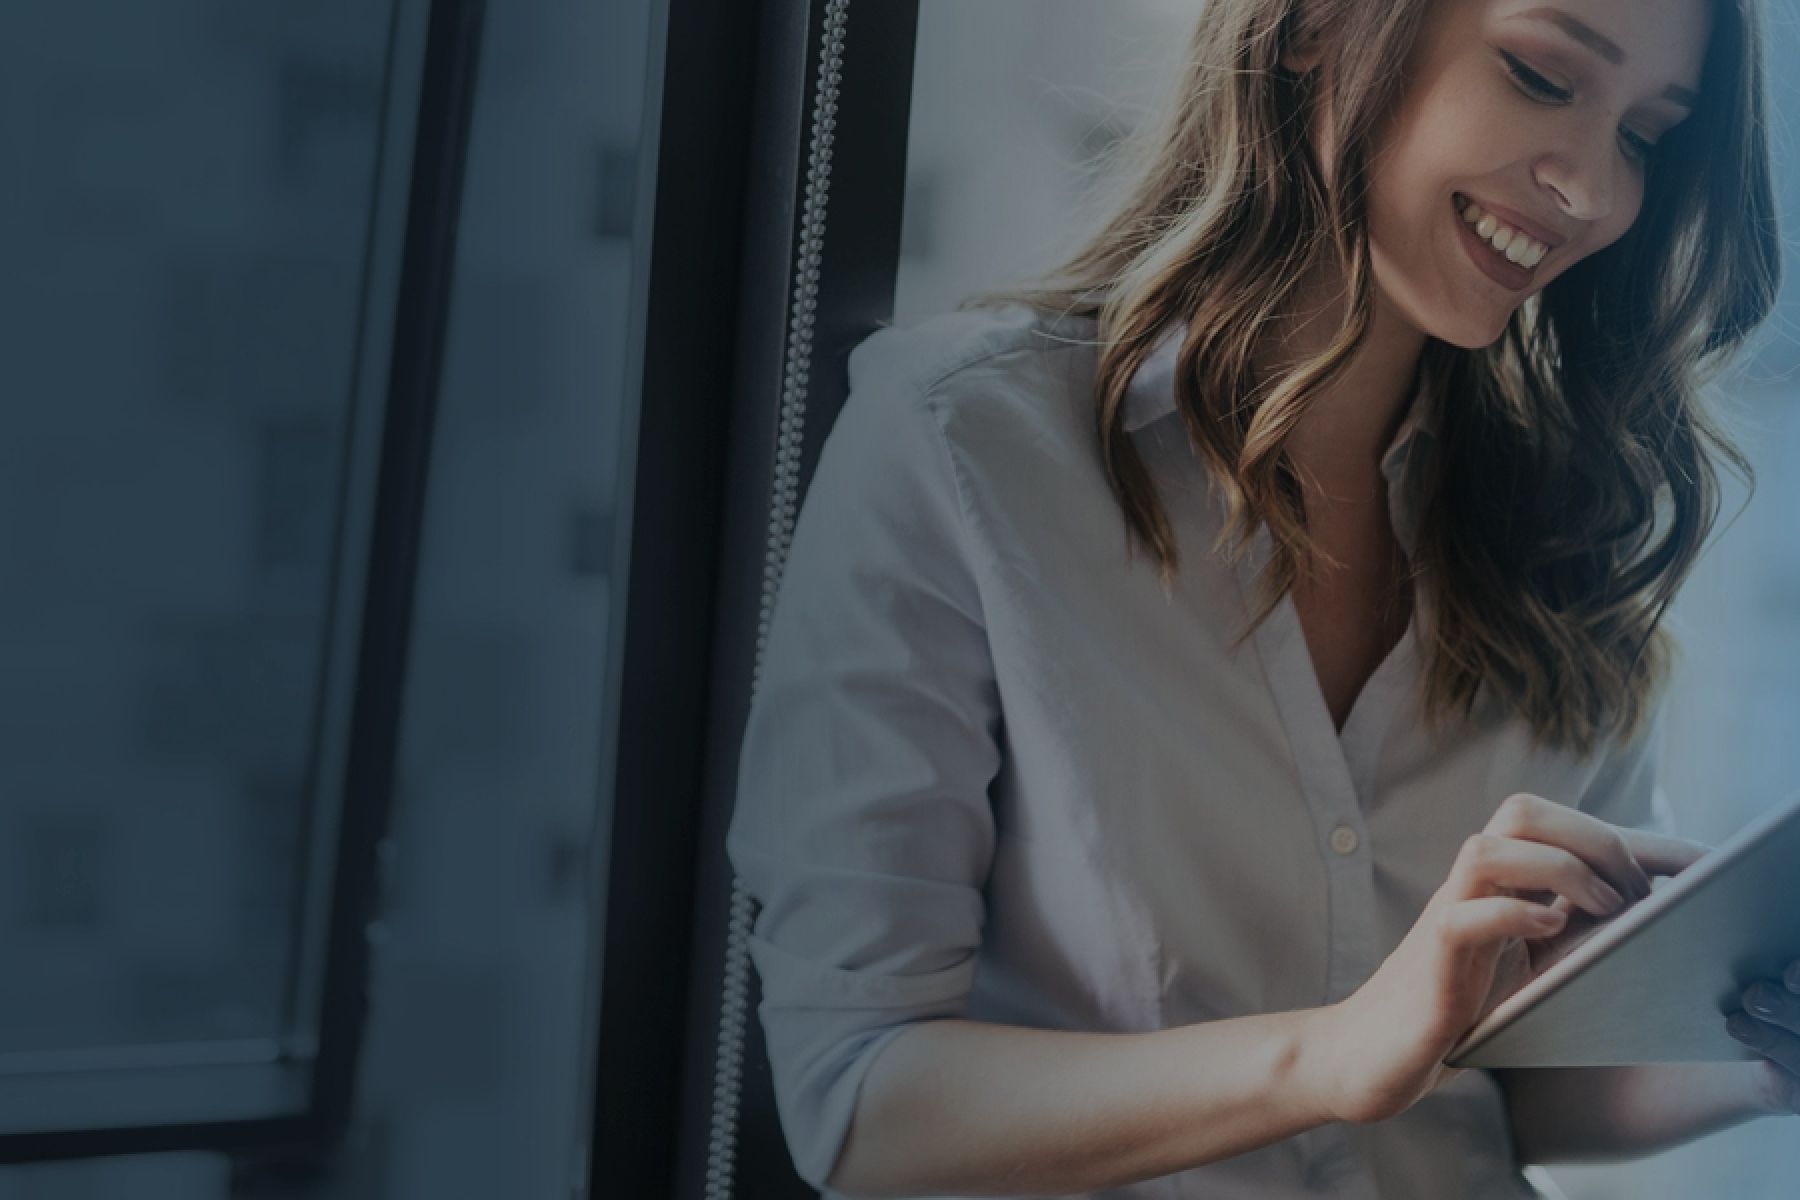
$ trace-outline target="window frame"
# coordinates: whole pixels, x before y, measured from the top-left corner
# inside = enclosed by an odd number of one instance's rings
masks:
[[[777,503],[775,468],[784,394],[796,386],[804,406],[798,457],[802,489],[847,391],[847,353],[893,313],[903,211],[918,1],[774,0],[756,7],[725,0],[667,0],[655,31],[639,225],[653,231],[633,296],[643,368],[627,410],[638,413],[627,620],[609,858],[589,1194],[599,1195],[806,1197],[812,1193],[797,1177],[779,1127],[750,976],[740,1041],[723,992],[733,939],[734,876],[724,850],[757,653],[759,612]],[[791,342],[812,122],[827,28],[835,10],[846,23],[835,105],[826,234],[807,341]],[[805,372],[789,371],[790,353],[804,357]]]

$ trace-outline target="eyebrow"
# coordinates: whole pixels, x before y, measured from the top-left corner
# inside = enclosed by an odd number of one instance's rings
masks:
[[[1618,45],[1571,14],[1555,7],[1545,6],[1520,14],[1520,18],[1535,18],[1552,24],[1572,39],[1615,66],[1624,66],[1628,60],[1626,54]],[[1693,90],[1671,83],[1664,90],[1660,97],[1692,109],[1697,104],[1699,97]]]

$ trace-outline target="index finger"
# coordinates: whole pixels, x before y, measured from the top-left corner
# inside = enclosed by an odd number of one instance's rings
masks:
[[[1557,846],[1579,857],[1630,903],[1651,893],[1649,875],[1640,867],[1623,838],[1624,830],[1572,807],[1529,793],[1516,793],[1507,797],[1497,808],[1487,824],[1487,833]]]
[[[1651,891],[1650,872],[1672,873],[1695,859],[1706,847],[1677,838],[1615,825],[1576,808],[1529,793],[1516,793],[1501,803],[1488,823],[1487,831],[1508,837],[1554,845],[1575,854],[1631,902],[1648,896]]]
[[[1617,827],[1632,855],[1643,869],[1651,874],[1676,875],[1713,851],[1712,845],[1646,830]]]

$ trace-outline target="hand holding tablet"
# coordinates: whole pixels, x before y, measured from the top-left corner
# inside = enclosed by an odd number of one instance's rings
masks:
[[[1548,939],[1525,974],[1529,977],[1470,1030],[1445,1059],[1451,1068],[1613,1065],[1660,1062],[1752,1060],[1766,1057],[1800,1076],[1800,797],[1763,817],[1656,888],[1650,896],[1613,918],[1595,922],[1574,918],[1562,939]]]
[[[1652,895],[1651,874],[1680,872],[1709,853],[1704,845],[1613,825],[1564,804],[1521,792],[1500,804],[1482,831],[1466,839],[1445,881],[1429,899],[1412,928],[1361,987],[1338,1002],[1310,1012],[1298,1071],[1326,1118],[1362,1122],[1385,1119],[1409,1108],[1462,1065],[1445,1059],[1496,1004],[1553,967],[1546,967],[1573,912],[1603,920]]]
[[[1744,991],[1743,1003],[1748,1012],[1733,1013],[1727,1020],[1728,1032],[1777,1067],[1765,1080],[1770,1095],[1767,1102],[1772,1111],[1800,1114],[1800,958],[1787,966],[1780,981],[1759,981]]]

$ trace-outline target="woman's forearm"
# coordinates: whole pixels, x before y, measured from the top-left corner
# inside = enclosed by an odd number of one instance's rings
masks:
[[[925,1193],[1036,1194],[1086,1191],[1152,1178],[1246,1152],[1330,1120],[1306,1084],[1302,1048],[1311,1010],[1243,1017],[1147,1033],[1117,1034],[1050,1031],[957,1020],[928,1021],[897,1036],[877,1057],[864,1081],[849,1137],[831,1176],[831,1186],[852,1195],[899,1195]]]
[[[1614,1161],[1653,1153],[1769,1113],[1757,1088],[1758,1062],[1653,1064],[1638,1066],[1501,1070],[1494,1072],[1506,1094],[1516,1150],[1522,1163]]]

